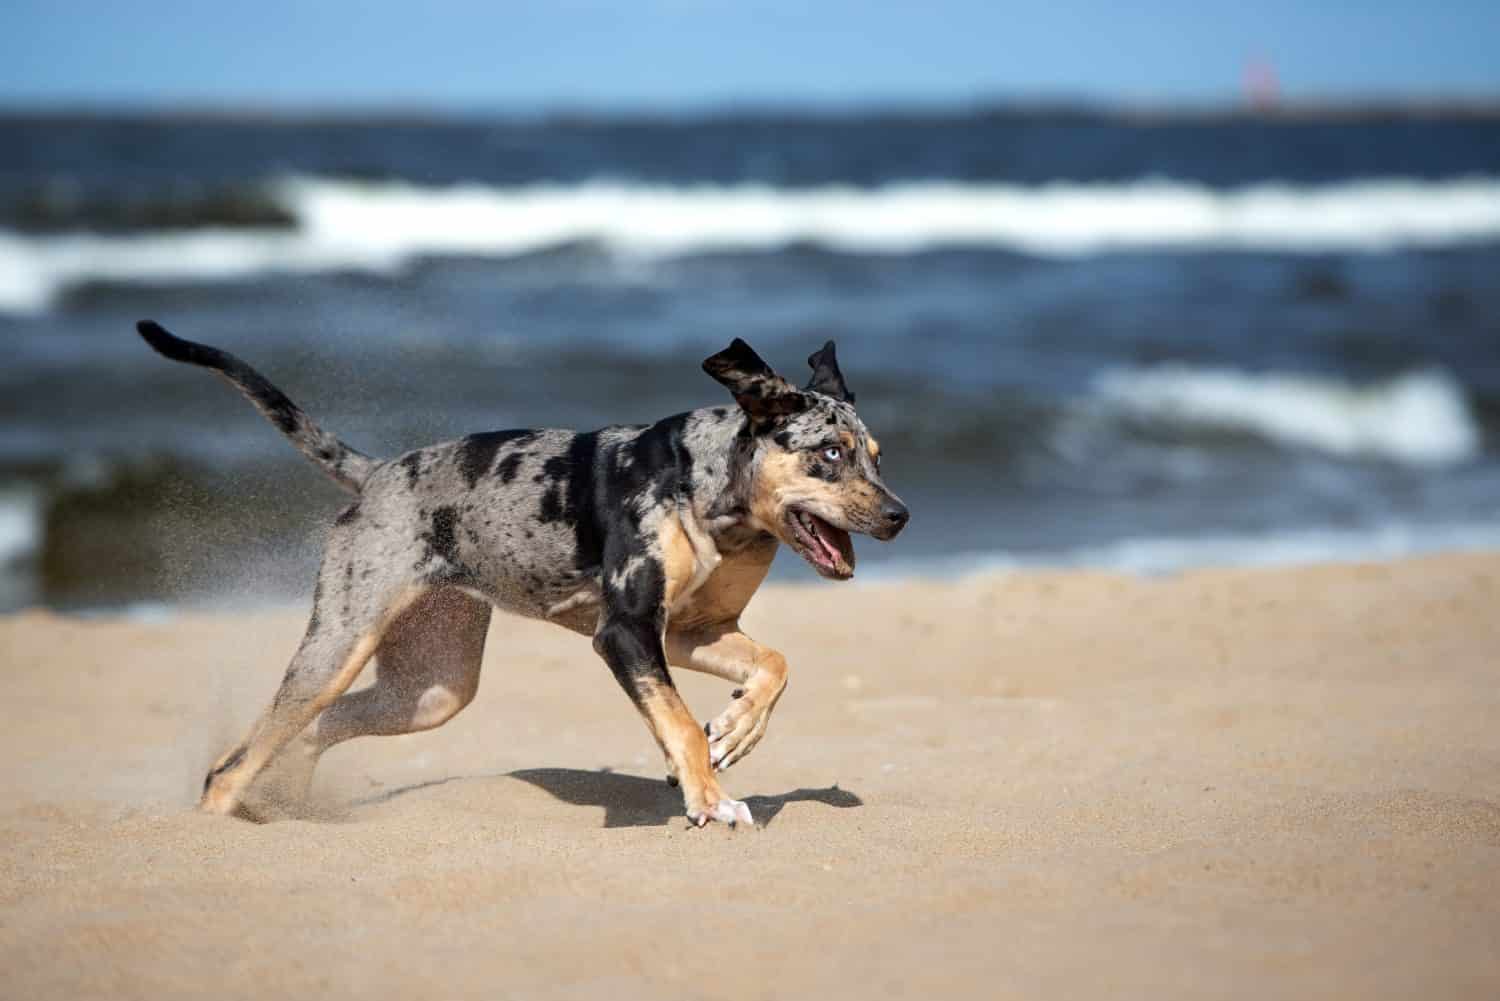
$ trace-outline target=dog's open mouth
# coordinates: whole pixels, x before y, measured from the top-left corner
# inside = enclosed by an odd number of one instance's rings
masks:
[[[848,579],[854,574],[855,555],[849,533],[802,509],[793,507],[789,509],[786,518],[791,531],[793,548],[823,576],[838,579]]]

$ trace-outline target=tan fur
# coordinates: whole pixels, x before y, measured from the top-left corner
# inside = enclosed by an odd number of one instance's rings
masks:
[[[675,611],[671,618],[670,630],[688,631],[704,626],[736,621],[768,573],[776,552],[776,544],[772,539],[730,554],[722,558],[718,566],[684,606]]]
[[[854,531],[867,531],[877,522],[882,496],[880,489],[868,480],[849,476],[839,483],[832,483],[807,475],[799,455],[783,450],[773,450],[762,459],[751,496],[750,509],[758,527],[775,535],[784,542],[792,544],[785,529],[785,510],[789,503],[805,506],[836,524]]]
[[[780,653],[757,643],[739,630],[737,621],[689,630],[670,631],[665,639],[668,662],[674,666],[700,671],[738,684],[744,684],[758,669],[766,669],[772,674],[784,677],[786,673],[786,660]]]
[[[687,594],[691,593],[698,578],[697,557],[677,515],[673,514],[663,518],[658,533],[658,538],[665,581],[665,605],[669,611]]]
[[[348,689],[378,649],[387,630],[428,589],[415,588],[406,590],[382,615],[374,628],[361,635],[334,675],[312,699],[302,703],[274,701],[252,728],[244,743],[221,757],[216,764],[216,769],[231,757],[240,746],[245,748],[242,758],[232,769],[213,775],[203,793],[198,807],[207,812],[228,815],[238,810],[245,791],[273,757]]]
[[[489,604],[452,588],[437,588],[421,596],[387,631],[376,654],[376,683],[338,698],[302,734],[318,755],[336,743],[359,736],[405,734],[440,726],[468,704],[477,693],[482,657],[491,611]]]
[[[689,815],[706,811],[725,797],[709,764],[708,738],[674,687],[663,685],[649,690],[639,702],[641,712],[684,790],[685,802]]]
[[[872,436],[867,437],[867,450],[872,460],[878,462],[880,455],[880,446],[877,440]]]
[[[691,512],[667,515],[658,531],[665,581],[665,604],[669,614],[674,613],[704,585],[719,566],[721,558],[710,536],[698,524]]]
[[[787,504],[799,504],[852,531],[867,531],[879,516],[881,494],[879,488],[868,480],[848,477],[839,483],[831,483],[807,475],[802,467],[802,459],[794,453],[776,449],[762,459],[750,499],[750,512],[759,528],[790,544],[785,528]]]
[[[718,769],[728,767],[749,753],[765,735],[771,713],[787,686],[788,664],[782,653],[758,643],[740,631],[737,621],[696,629],[668,633],[666,639],[667,658],[672,665],[707,673],[742,685],[725,710],[709,724],[712,738],[709,750],[717,756]]]
[[[760,529],[770,532],[779,538],[783,537],[782,524],[783,516],[781,494],[797,480],[806,478],[802,471],[800,461],[796,455],[782,450],[774,450],[763,456],[755,476],[749,505],[751,514]]]

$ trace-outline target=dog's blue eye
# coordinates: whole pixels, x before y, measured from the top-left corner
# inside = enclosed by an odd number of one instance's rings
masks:
[[[822,454],[824,458],[831,462],[837,462],[841,460],[842,456],[842,451],[840,447],[832,446],[824,449]]]

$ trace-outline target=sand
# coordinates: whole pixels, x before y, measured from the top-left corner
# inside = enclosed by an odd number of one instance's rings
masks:
[[[205,767],[272,692],[302,627],[298,612],[178,617],[162,623],[82,621],[34,612],[0,620],[6,722],[0,734],[0,995],[7,998],[361,996],[416,998],[1318,997],[1483,998],[1500,992],[1500,555],[1462,555],[1383,565],[1202,572],[1153,581],[1093,573],[1032,573],[952,583],[786,587],[761,593],[746,618],[747,631],[787,652],[793,676],[765,742],[725,779],[728,792],[747,799],[762,828],[689,830],[642,726],[584,640],[549,626],[503,618],[492,629],[479,699],[455,721],[433,733],[357,741],[331,751],[302,816],[262,825],[199,815],[189,809]],[[723,707],[727,685],[687,675],[681,685],[701,719]]]

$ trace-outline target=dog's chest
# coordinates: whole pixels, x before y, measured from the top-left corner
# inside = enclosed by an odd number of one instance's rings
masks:
[[[686,589],[669,604],[669,621],[673,628],[687,628],[734,620],[739,616],[765,578],[775,554],[777,543],[769,538],[765,541],[726,553],[720,553],[712,568],[698,567],[699,582],[690,589]]]

